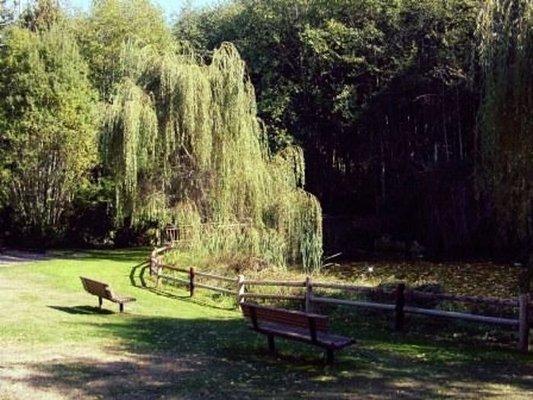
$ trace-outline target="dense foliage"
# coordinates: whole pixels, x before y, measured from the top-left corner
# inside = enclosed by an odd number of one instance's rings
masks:
[[[298,149],[288,148],[273,156],[269,154],[262,127],[256,116],[255,93],[245,73],[245,65],[232,45],[226,43],[216,50],[209,66],[193,52],[159,51],[152,46],[139,47],[129,42],[121,52],[122,78],[114,87],[114,94],[106,117],[103,144],[104,156],[116,182],[118,222],[133,225],[148,221],[157,221],[162,228],[167,221],[176,224],[188,247],[216,254],[223,252],[248,254],[279,265],[289,262],[301,262],[306,270],[320,267],[322,250],[321,233],[321,209],[315,198],[301,189],[303,180],[302,155]]]
[[[478,28],[478,35],[480,39],[480,65],[483,88],[483,97],[479,114],[480,156],[479,174],[481,191],[490,208],[494,212],[497,237],[502,238],[507,242],[522,242],[533,234],[533,64],[533,7],[531,1],[524,0],[516,1],[492,0],[487,2],[480,16]]]
[[[406,242],[418,241],[435,254],[516,252],[531,244],[532,80],[531,50],[532,0],[232,0],[204,9],[184,9],[170,29],[160,10],[147,0],[97,0],[87,14],[64,14],[55,0],[39,0],[18,18],[0,2],[2,61],[0,127],[1,200],[5,228],[21,227],[21,235],[49,230],[83,242],[127,243],[142,237],[146,232],[170,222],[196,227],[188,232],[205,251],[232,251],[236,249],[277,262],[296,261],[318,266],[320,255],[320,206],[304,189],[317,196],[326,213],[327,251],[354,249],[384,235]],[[48,149],[68,149],[54,184],[62,188],[44,196],[38,182],[45,178],[43,166],[54,153]],[[42,206],[31,208],[32,218],[16,210],[41,195]],[[24,180],[26,193],[13,197],[15,179]],[[54,208],[55,218],[46,220],[42,210]],[[99,95],[101,112],[95,113],[95,91]],[[97,140],[93,132],[99,120]]]
[[[87,77],[87,67],[79,54],[77,46],[72,36],[57,27],[47,31],[35,32],[25,29],[13,28],[7,33],[0,61],[0,92],[4,94],[0,99],[0,129],[2,136],[0,151],[0,170],[3,193],[13,214],[14,229],[20,229],[20,234],[53,239],[61,233],[61,224],[75,193],[82,185],[88,170],[96,161],[96,135],[97,129],[96,96]]]
[[[121,79],[121,50],[125,41],[134,40],[141,45],[152,45],[163,47],[170,45],[172,41],[169,30],[165,24],[161,11],[147,0],[107,0],[105,1],[95,1],[89,15],[76,20],[76,30],[82,53],[89,62],[93,84],[99,91],[103,99],[109,100],[114,83]]]
[[[16,7],[16,2],[8,0],[0,0],[0,29],[1,29],[6,26],[13,21]]]
[[[495,121],[484,121],[486,116],[505,124],[500,112],[486,110],[488,92],[484,77],[494,73],[510,88],[520,85],[515,95],[501,87],[497,99],[523,121],[531,120],[531,74],[527,64],[511,73],[522,77],[520,82],[506,77],[507,72],[488,61],[495,41],[500,62],[514,52],[513,36],[530,30],[532,1],[424,0],[387,1],[381,0],[343,0],[334,2],[317,0],[237,0],[225,5],[200,11],[188,10],[175,25],[176,37],[189,39],[194,46],[208,50],[225,41],[233,41],[250,67],[250,73],[258,94],[259,115],[267,122],[272,146],[277,146],[295,138],[305,149],[309,190],[318,196],[328,215],[349,215],[358,229],[343,228],[344,237],[362,233],[355,242],[348,242],[343,250],[386,233],[402,240],[418,240],[435,252],[449,255],[452,251],[475,252],[516,248],[529,240],[524,232],[527,191],[517,187],[528,181],[527,168],[531,161],[531,126],[522,124],[523,138],[514,143],[523,150],[520,169],[494,182],[502,192],[514,192],[509,185],[520,191],[521,213],[516,215],[517,207],[492,199],[496,192],[484,189],[490,182],[492,161],[481,154],[488,138],[482,125],[497,126]],[[500,26],[510,6],[507,24],[521,25],[520,31]],[[531,44],[531,36],[520,34],[524,55]],[[507,214],[517,216],[503,222],[496,203],[500,203]],[[497,225],[507,226],[511,231],[522,230],[522,235],[504,234]],[[325,226],[339,229],[339,219]],[[489,151],[501,155],[499,147]],[[481,97],[483,106],[477,113]]]

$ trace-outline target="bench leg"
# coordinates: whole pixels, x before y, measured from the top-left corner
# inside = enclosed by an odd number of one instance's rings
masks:
[[[102,297],[98,297],[99,305],[100,310],[102,307],[103,301]]]
[[[333,349],[328,348],[327,350],[326,348],[326,361],[328,364],[332,364],[334,361],[334,353]]]
[[[124,303],[119,303],[119,307],[120,313],[123,313],[124,311]]]
[[[273,355],[275,355],[276,351],[275,352],[275,347],[274,336],[272,335],[268,335],[268,342],[269,352]]]

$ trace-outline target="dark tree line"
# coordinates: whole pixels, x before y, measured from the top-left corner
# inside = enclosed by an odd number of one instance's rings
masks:
[[[367,238],[388,234],[399,240],[417,240],[436,254],[450,256],[462,254],[489,254],[522,251],[530,239],[530,233],[520,231],[522,222],[511,220],[506,233],[501,230],[501,216],[481,183],[483,128],[479,123],[480,107],[485,91],[480,50],[488,40],[482,31],[484,21],[493,17],[492,34],[504,36],[503,17],[489,7],[508,8],[509,2],[487,2],[472,0],[437,1],[431,0],[395,2],[376,0],[314,1],[262,0],[237,0],[221,7],[186,13],[175,25],[175,35],[207,50],[224,41],[234,41],[247,63],[258,94],[260,113],[269,127],[273,147],[294,139],[305,148],[308,190],[318,196],[327,215],[346,215],[356,229],[343,231],[345,235],[354,235],[355,240],[346,242],[344,251]],[[515,17],[530,27],[531,1],[514,4]],[[520,156],[531,162],[531,147]],[[531,108],[522,108],[523,117],[531,116]],[[506,45],[510,48],[516,45],[511,37]],[[531,93],[531,80],[523,83]],[[332,218],[332,230],[340,219]],[[522,188],[526,198],[531,189]],[[516,212],[510,203],[508,213]]]

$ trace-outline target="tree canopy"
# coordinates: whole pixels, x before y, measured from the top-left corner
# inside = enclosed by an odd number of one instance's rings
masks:
[[[97,159],[96,133],[98,124],[96,94],[89,83],[87,66],[80,55],[74,38],[58,26],[46,31],[33,32],[27,29],[13,28],[8,31],[0,60],[0,122],[2,137],[0,149],[0,171],[2,178],[2,190],[8,205],[14,212],[14,219],[22,230],[42,238],[48,235],[53,239],[61,230],[61,222],[73,197]]]
[[[256,115],[255,94],[245,72],[245,65],[234,47],[227,42],[215,50],[208,65],[194,52],[173,50],[160,52],[151,46],[139,47],[133,43],[127,43],[122,51],[123,78],[117,83],[106,119],[103,146],[106,158],[116,180],[118,215],[131,224],[147,221],[172,222],[187,230],[194,245],[214,251],[248,252],[280,265],[290,262],[301,262],[306,269],[320,267],[322,249],[321,236],[321,211],[318,202],[309,194],[303,191],[303,155],[297,148],[286,148],[277,154],[270,155],[262,126]]]
[[[514,35],[519,35],[525,50],[530,42],[531,1],[425,0],[418,1],[348,0],[340,1],[236,0],[217,7],[199,11],[189,10],[175,24],[174,32],[177,38],[190,40],[193,45],[207,50],[224,41],[233,41],[248,63],[251,77],[258,94],[258,114],[267,124],[271,146],[282,146],[295,140],[305,149],[308,190],[317,195],[327,214],[363,217],[377,227],[363,235],[376,237],[385,232],[404,240],[418,240],[441,254],[521,247],[528,238],[524,235],[525,207],[520,213],[520,222],[502,223],[515,233],[502,235],[498,221],[510,221],[497,211],[496,191],[481,190],[488,197],[480,198],[478,182],[490,186],[494,158],[487,158],[486,140],[491,136],[482,129],[484,117],[491,128],[504,121],[500,112],[484,111],[490,94],[486,85],[494,74],[511,89],[516,81],[521,87],[510,92],[502,86],[497,98],[520,118],[531,119],[522,102],[527,105],[531,89],[530,74],[522,69],[520,82],[489,60],[495,50],[503,57],[514,54]],[[512,185],[507,174],[501,175],[497,186],[507,193],[515,192],[503,180],[521,192],[523,207],[529,191],[520,189],[519,180],[526,177],[525,159],[531,160],[531,144],[524,138],[515,143],[528,153],[519,158],[523,166]],[[531,127],[522,124],[523,138],[531,137]],[[517,214],[517,207],[503,206],[508,216]],[[491,145],[491,151],[502,156],[501,149]],[[516,230],[521,223],[523,235],[518,235]],[[486,235],[487,229],[494,233],[492,239]]]
[[[171,222],[181,226],[189,244],[199,251],[226,253],[240,252],[279,264],[297,262],[309,269],[320,265],[322,250],[322,209],[325,211],[326,252],[349,252],[359,246],[372,250],[375,239],[387,235],[404,242],[419,242],[435,255],[515,254],[532,243],[531,140],[531,31],[533,7],[531,0],[290,0],[232,0],[213,7],[184,9],[170,25],[159,8],[148,0],[96,0],[86,13],[69,13],[55,0],[38,0],[19,16],[7,1],[0,2],[0,154],[2,221],[7,230],[25,237],[50,232],[59,238],[94,244],[146,243],[157,239],[154,231]]]

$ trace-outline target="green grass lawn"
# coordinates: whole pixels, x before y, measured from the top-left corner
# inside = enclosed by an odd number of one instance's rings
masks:
[[[533,357],[517,354],[513,349],[512,332],[502,333],[511,337],[496,344],[483,339],[483,332],[492,332],[493,328],[418,319],[407,320],[408,332],[401,335],[392,333],[386,317],[349,309],[334,314],[334,331],[357,338],[359,344],[340,353],[334,366],[323,365],[320,352],[313,347],[279,341],[280,357],[267,356],[265,339],[249,331],[230,299],[217,297],[201,291],[191,300],[183,289],[154,291],[145,273],[147,287],[143,287],[142,268],[135,266],[146,257],[148,250],[136,250],[57,254],[53,259],[22,265],[0,266],[0,399],[116,398],[121,399],[229,399],[279,398],[283,399],[392,398],[531,398],[533,394]],[[137,302],[126,305],[126,314],[118,314],[118,305],[104,301],[105,312],[96,310],[97,299],[83,292],[79,279],[80,274],[110,283],[118,293],[137,297]]]

